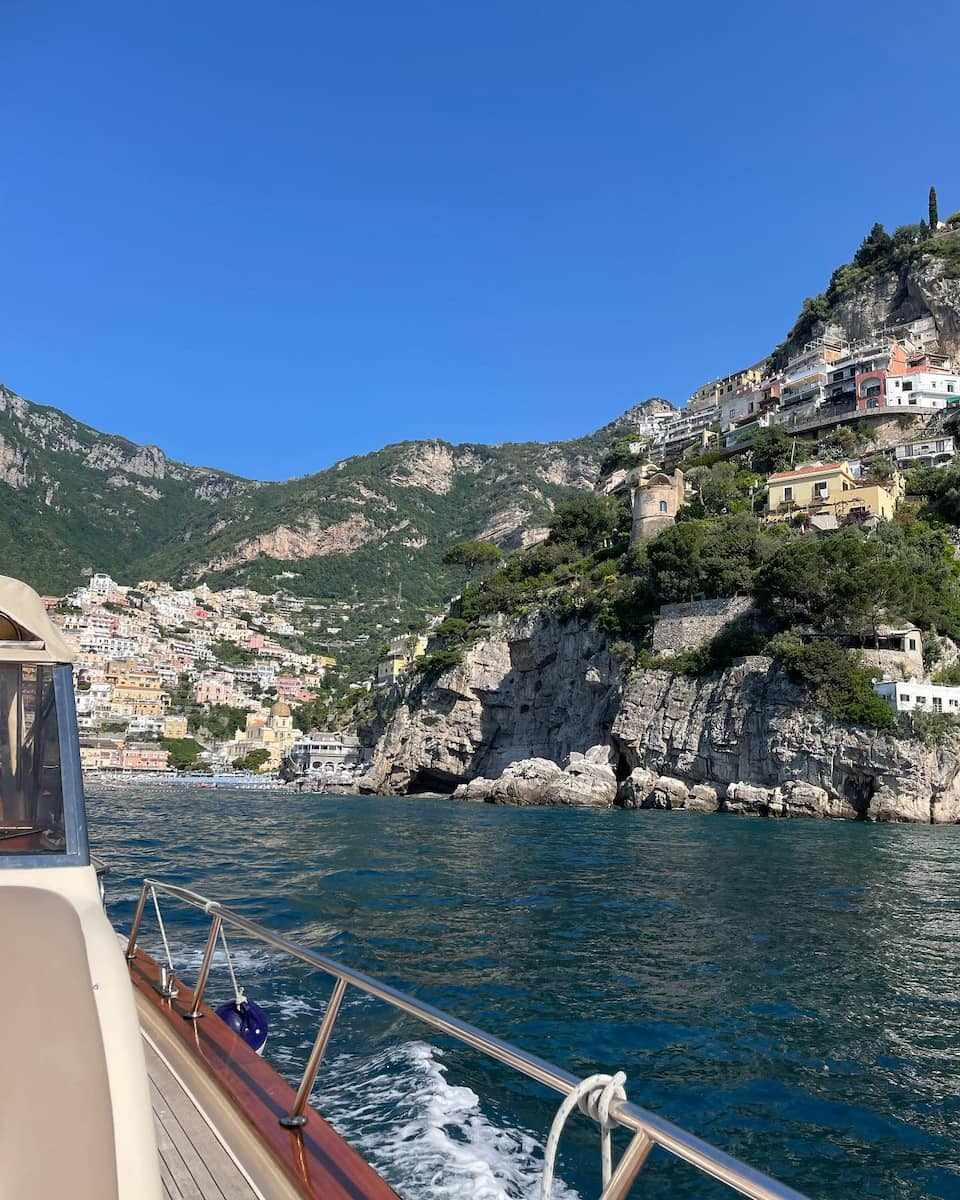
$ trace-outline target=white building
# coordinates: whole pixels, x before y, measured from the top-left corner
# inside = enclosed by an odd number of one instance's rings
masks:
[[[960,715],[960,686],[937,684],[920,682],[915,677],[906,682],[875,682],[873,686],[877,694],[887,701],[896,712],[907,712],[916,711]]]
[[[339,732],[321,732],[313,731],[295,742],[287,755],[299,776],[326,777],[350,777],[360,762],[360,744],[357,737]]]
[[[914,466],[931,467],[942,467],[951,461],[955,453],[955,439],[949,435],[930,439],[921,439],[899,443],[890,448],[887,452],[902,469]]]
[[[886,407],[918,407],[926,409],[938,409],[945,408],[950,397],[960,395],[960,378],[955,374],[932,370],[917,370],[903,376],[888,374],[886,381]]]

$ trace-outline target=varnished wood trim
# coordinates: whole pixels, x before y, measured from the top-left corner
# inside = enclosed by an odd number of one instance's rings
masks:
[[[160,968],[150,955],[139,948],[129,966],[134,987],[165,1019],[167,1024],[188,1051],[216,1081],[236,1109],[251,1126],[307,1200],[397,1200],[395,1193],[363,1158],[346,1143],[316,1112],[307,1107],[307,1124],[300,1130],[287,1130],[279,1125],[279,1118],[290,1111],[296,1092],[204,1003],[200,1007],[203,1017],[190,1021],[184,1016],[194,1008],[193,991],[178,981],[181,993],[172,1001],[159,995]]]

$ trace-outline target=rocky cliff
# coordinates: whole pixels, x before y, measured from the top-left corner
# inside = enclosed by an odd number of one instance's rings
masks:
[[[810,320],[802,314],[786,341],[774,354],[778,362],[784,362],[808,341],[826,334],[852,341],[866,338],[878,328],[895,326],[925,318],[932,318],[941,352],[955,359],[960,358],[960,235],[959,231],[928,244],[936,248],[923,253],[915,253],[885,268],[868,273],[849,265],[839,269],[829,289],[815,301],[820,319]]]
[[[385,794],[430,790],[499,803],[678,808],[758,814],[944,823],[960,821],[960,779],[955,746],[940,749],[836,722],[813,709],[802,691],[766,657],[746,658],[717,676],[695,679],[656,669],[622,675],[605,636],[592,628],[530,617],[518,622],[503,618],[465,656],[461,665],[431,681],[418,681],[399,694],[366,733],[376,750],[361,788]]]

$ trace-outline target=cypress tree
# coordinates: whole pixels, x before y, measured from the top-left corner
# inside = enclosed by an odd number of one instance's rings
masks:
[[[929,226],[931,233],[935,232],[938,226],[939,221],[938,216],[938,210],[936,188],[931,186],[929,192],[928,208],[929,222]]]

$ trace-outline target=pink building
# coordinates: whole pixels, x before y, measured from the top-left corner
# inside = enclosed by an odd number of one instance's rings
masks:
[[[145,744],[143,745],[128,745],[123,748],[121,766],[122,770],[165,771],[169,769],[168,752],[156,746]]]

